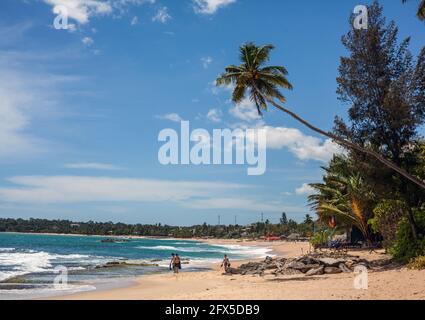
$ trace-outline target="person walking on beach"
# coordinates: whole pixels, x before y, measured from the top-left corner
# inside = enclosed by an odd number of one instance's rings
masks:
[[[175,274],[178,274],[180,269],[181,269],[181,262],[180,258],[178,254],[177,253],[174,257],[173,262],[173,270]]]
[[[231,266],[230,261],[227,255],[224,255],[224,257],[223,261],[221,265],[222,269],[224,267],[225,272],[227,273],[230,267]]]
[[[173,252],[171,255],[172,256],[169,264],[169,270],[171,271],[173,268],[174,263],[175,255]]]

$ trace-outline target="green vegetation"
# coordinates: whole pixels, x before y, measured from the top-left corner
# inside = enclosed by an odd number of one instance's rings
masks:
[[[250,99],[256,104],[259,115],[263,114],[261,110],[267,110],[267,103],[266,98],[271,99],[275,98],[284,103],[286,100],[279,90],[279,86],[288,89],[292,89],[292,85],[289,82],[286,77],[288,73],[284,67],[280,66],[265,66],[265,63],[269,61],[270,53],[275,47],[272,45],[266,45],[259,47],[252,43],[247,43],[240,47],[240,59],[242,63],[240,66],[231,65],[226,68],[226,72],[219,77],[216,82],[217,86],[235,84],[232,99],[237,104],[243,101],[247,93],[249,93]]]
[[[408,263],[408,268],[414,270],[425,270],[425,256],[420,256],[411,260],[409,264]]]
[[[338,99],[349,107],[346,120],[336,117],[333,132],[328,132],[318,128],[282,105],[286,101],[279,88],[293,89],[287,78],[288,72],[284,67],[267,65],[273,45],[258,46],[251,42],[240,46],[240,66],[230,65],[217,80],[217,85],[234,85],[233,100],[237,104],[247,96],[254,102],[260,116],[269,104],[289,115],[308,128],[331,139],[344,149],[344,154],[335,156],[326,167],[322,183],[310,184],[316,193],[309,197],[310,204],[317,214],[320,231],[313,235],[312,242],[316,245],[324,244],[334,233],[352,230],[359,230],[367,244],[371,245],[378,239],[384,239],[383,245],[398,260],[407,262],[412,258],[424,254],[425,240],[425,141],[418,131],[425,123],[425,47],[421,50],[416,58],[409,50],[410,38],[398,41],[398,28],[394,22],[387,23],[383,15],[383,9],[376,1],[368,7],[368,27],[365,31],[355,29],[350,18],[350,31],[341,39],[348,53],[347,57],[341,57],[337,85]],[[422,0],[418,14],[422,19],[425,12],[425,1]]]
[[[410,38],[398,42],[398,30],[394,22],[387,24],[382,14],[382,8],[376,2],[369,7],[369,26],[367,30],[351,30],[341,39],[350,56],[341,58],[337,92],[340,100],[348,105],[348,122],[336,118],[334,133],[366,148],[374,150],[393,163],[421,181],[425,179],[425,142],[417,131],[425,123],[425,48],[421,50],[416,60],[408,49]],[[311,204],[318,214],[320,220],[333,219],[339,228],[357,227],[366,239],[382,237],[384,246],[398,261],[407,262],[413,258],[425,254],[425,194],[424,189],[392,171],[379,160],[355,149],[347,149],[346,156],[336,156],[325,169],[325,174],[322,183],[310,185],[317,191],[309,199]]]
[[[335,230],[334,230],[326,228],[324,229],[319,231],[314,234],[310,239],[310,243],[316,248],[322,246],[326,246],[329,242],[330,238],[331,240],[335,234]]]
[[[403,262],[407,262],[414,258],[425,254],[425,237],[423,236],[423,232],[425,229],[425,208],[420,209],[415,209],[414,214],[418,227],[422,234],[416,239],[413,237],[410,226],[408,220],[406,216],[403,217],[399,223],[396,234],[395,239],[393,243],[389,248],[389,252],[393,255],[396,260]]]
[[[278,224],[272,224],[268,221],[254,223],[248,226],[232,225],[228,226],[208,225],[206,224],[187,227],[181,227],[164,225],[160,224],[152,225],[114,223],[110,222],[103,223],[90,221],[88,222],[74,222],[66,220],[25,219],[0,219],[0,232],[42,233],[71,234],[115,236],[143,236],[164,237],[187,238],[197,237],[230,238],[234,239],[243,238],[256,238],[268,236],[288,236],[295,233],[303,237],[311,236],[313,232],[313,223],[310,217],[307,215],[304,223],[298,223],[290,219],[289,221],[285,220]]]
[[[324,223],[333,218],[337,219],[338,223],[349,226],[351,225],[355,226],[359,229],[366,240],[370,240],[370,234],[368,224],[368,220],[370,217],[370,211],[371,203],[374,199],[374,195],[371,189],[364,181],[360,174],[353,169],[349,159],[339,156],[335,156],[328,168],[324,168],[326,174],[324,177],[324,183],[319,183],[309,185],[318,192],[309,196],[309,200],[318,215],[321,222]]]
[[[279,90],[279,88],[292,89],[292,85],[289,82],[286,77],[288,73],[285,67],[281,66],[265,66],[270,59],[270,54],[274,47],[273,45],[258,46],[251,42],[248,42],[240,47],[240,66],[230,65],[225,68],[225,72],[216,79],[216,86],[230,85],[234,85],[232,97],[233,102],[238,104],[248,95],[250,100],[256,104],[259,115],[262,115],[262,110],[267,110],[267,103],[271,105],[287,114],[310,129],[333,140],[347,149],[359,152],[366,156],[372,157],[386,166],[390,168],[425,190],[425,182],[408,172],[402,167],[388,159],[372,148],[369,148],[360,143],[354,141],[348,137],[337,133],[327,132],[313,125],[295,113],[280,104],[276,103],[275,99],[284,104],[286,100]],[[350,50],[348,41],[354,33],[354,37],[358,42],[363,40],[362,30],[353,30],[343,42]],[[399,53],[392,51],[388,53],[386,58],[402,58],[395,55],[402,55],[407,53],[405,48],[409,41],[405,41]],[[369,25],[368,30],[376,30],[372,34],[375,38],[382,37],[386,40],[390,41],[389,46],[394,45],[385,33],[384,35],[379,34],[379,29],[373,28]],[[373,23],[373,12],[377,15],[379,20],[382,10],[376,2],[371,8],[375,10],[369,13]],[[420,85],[420,79],[415,79],[416,81],[410,89],[413,91],[419,89],[416,85]],[[379,58],[384,58],[381,54],[375,62],[382,64]],[[345,99],[346,93],[342,92],[341,99]],[[405,68],[411,67],[409,63]],[[416,70],[421,73],[424,70]],[[373,77],[373,82],[377,79]],[[367,79],[359,77],[366,81]],[[420,115],[411,115],[419,117]]]

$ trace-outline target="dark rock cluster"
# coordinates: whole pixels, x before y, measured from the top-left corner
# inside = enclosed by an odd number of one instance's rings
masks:
[[[367,268],[373,267],[376,262],[370,262],[355,256],[341,255],[342,256],[335,255],[312,253],[301,257],[292,259],[267,257],[264,261],[258,262],[250,262],[242,265],[237,268],[229,268],[225,273],[229,275],[237,274],[242,275],[257,275],[262,276],[266,274],[279,275],[292,275],[303,274],[306,276],[311,276],[327,274],[349,273],[353,272],[356,266],[363,266]],[[383,265],[392,261],[381,261],[377,264]]]

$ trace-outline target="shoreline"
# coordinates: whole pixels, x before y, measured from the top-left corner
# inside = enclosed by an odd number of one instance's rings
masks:
[[[16,232],[12,232],[6,231],[8,232],[0,232],[0,233],[7,234],[11,234],[34,235],[55,236],[77,237],[94,237],[113,238],[120,239],[124,238],[129,239],[153,239],[162,240],[160,239],[167,240],[179,240],[184,241],[188,240],[189,242],[190,240],[197,241],[193,239],[175,238],[171,237],[149,236],[138,236],[130,235],[132,236],[120,235],[95,235],[79,234],[75,234],[67,233],[69,234],[61,233],[48,233]]]
[[[175,280],[178,281],[181,276],[190,278],[192,274],[196,277],[200,276],[201,278],[205,275],[220,274],[220,263],[211,263],[208,267],[208,271],[190,270],[181,272],[177,277],[173,274],[169,272],[160,273],[148,275],[143,275],[128,279],[127,285],[123,286],[113,287],[114,279],[111,279],[111,285],[109,289],[99,288],[92,291],[61,295],[57,295],[45,298],[41,298],[41,300],[77,300],[84,299],[93,300],[103,299],[102,296],[111,294],[115,296],[114,292],[122,290],[126,291],[129,290],[138,289],[141,285],[149,291],[155,287],[162,288],[162,283]],[[250,247],[255,248],[263,248],[271,250],[262,258],[254,257],[237,260],[232,260],[232,267],[236,267],[244,263],[263,260],[267,256],[276,256],[289,255],[290,256],[299,255],[309,247],[309,243],[303,242],[291,243],[290,250],[286,247],[284,251],[281,244],[288,243],[283,241],[273,242],[269,242],[261,240],[256,241],[251,240],[211,239],[206,239],[194,238],[193,241],[206,243],[212,245],[225,246],[229,245]],[[160,285],[155,284],[149,285],[152,280],[153,282],[160,281]],[[118,297],[114,297],[110,299],[115,299]]]
[[[273,256],[279,253],[270,242],[262,241],[253,241],[246,239],[229,240],[225,239],[207,239],[203,238],[179,239],[168,237],[165,240],[176,241],[183,241],[186,243],[201,243],[224,248],[219,250],[232,252],[236,255],[238,251],[248,251],[238,258],[238,261],[233,260],[234,264],[250,260],[258,260],[267,256]],[[66,296],[88,292],[94,292],[105,291],[105,289],[122,288],[127,288],[136,284],[139,277],[148,277],[152,275],[151,273],[138,276],[126,276],[122,278],[116,278],[114,277],[85,280],[75,283],[75,286],[88,287],[94,288],[89,291],[77,291],[71,292],[63,291],[53,292],[48,295],[40,294],[28,298],[33,299],[49,299],[64,296]],[[206,259],[212,261],[206,261],[202,264],[197,261],[183,265],[183,271],[186,273],[195,273],[216,270],[222,258],[217,256],[215,259]],[[22,232],[2,232],[3,234],[16,235],[27,235],[44,237],[55,236],[91,238],[99,239],[107,237],[96,235],[65,234]],[[123,238],[136,240],[137,239],[165,239],[161,237],[129,236],[116,236],[108,238],[122,239]],[[168,270],[162,269],[152,274],[156,275],[164,275],[169,274]],[[184,258],[184,254],[182,251],[182,258]],[[120,282],[126,283],[124,286]]]
[[[212,263],[209,270],[186,270],[185,266],[180,274],[176,276],[169,272],[144,275],[122,279],[109,278],[101,283],[92,282],[96,290],[70,293],[61,293],[49,296],[36,298],[36,300],[234,300],[236,296],[238,300],[385,300],[425,300],[425,271],[415,271],[402,267],[379,270],[371,270],[368,274],[368,281],[369,285],[367,290],[358,290],[354,288],[353,282],[355,277],[354,273],[347,273],[307,277],[303,275],[280,275],[276,276],[268,274],[262,277],[258,276],[224,275],[219,264]],[[245,246],[270,250],[263,254],[277,257],[294,258],[299,257],[309,252],[311,244],[304,242],[291,242],[283,241],[269,242],[265,241],[214,239],[183,239],[220,246]],[[349,254],[363,258],[370,261],[384,259],[388,257],[381,251],[371,253],[367,250],[350,250]],[[230,258],[233,268],[247,262],[256,262],[263,260],[253,254],[251,258],[238,261]]]
[[[204,279],[204,277],[221,275],[220,263],[212,263],[207,271],[190,270],[185,272],[184,270],[177,276],[169,272],[138,276],[134,278],[127,279],[127,285],[123,286],[114,286],[111,278],[111,285],[109,289],[99,288],[92,291],[61,295],[56,295],[51,297],[36,299],[39,300],[94,300],[137,299],[139,298],[128,297],[125,293],[122,297],[120,292],[127,292],[140,289],[141,287],[148,292],[154,292],[145,298],[148,300],[163,299],[162,294],[169,291],[165,285],[171,281],[176,283],[183,278],[190,279],[191,277]],[[220,239],[207,239],[193,238],[192,241],[203,242],[212,245],[228,245],[245,246],[255,248],[264,248],[270,250],[266,256],[296,256],[307,252],[310,246],[307,242],[290,242],[282,241],[270,242],[262,240]],[[255,257],[237,260],[232,260],[232,267],[237,267],[244,263],[263,260],[265,256],[261,258]],[[202,287],[193,283],[189,286]],[[175,299],[171,297],[168,299]]]
[[[368,280],[369,285],[367,290],[357,290],[353,284],[355,274],[342,274],[307,277],[303,275],[283,276],[273,276],[267,275],[263,277],[255,276],[223,275],[218,265],[213,265],[212,270],[199,272],[183,272],[176,276],[170,273],[140,276],[135,278],[133,284],[124,288],[117,288],[105,290],[99,290],[49,298],[53,300],[195,300],[268,300],[385,300],[425,300],[425,271],[416,271],[408,270],[404,267],[381,271],[369,271]],[[277,256],[289,258],[300,256],[302,252],[307,253],[310,244],[303,242],[294,243],[281,241],[269,243],[261,241],[248,241],[244,242],[227,240],[216,241],[208,238],[207,243],[221,245],[244,245],[260,247],[269,246]],[[349,253],[370,260],[378,260],[387,257],[383,252],[374,252],[355,250]],[[232,261],[232,268],[248,261]],[[252,261],[257,259],[248,259]]]

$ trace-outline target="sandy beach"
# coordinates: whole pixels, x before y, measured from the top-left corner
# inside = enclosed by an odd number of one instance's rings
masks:
[[[335,300],[350,299],[359,300],[408,299],[421,300],[425,299],[425,271],[414,271],[404,268],[400,268],[383,271],[369,271],[369,285],[367,290],[361,290],[355,289],[353,284],[355,275],[351,274],[342,274],[307,277],[303,275],[289,276],[281,276],[267,275],[263,277],[256,276],[224,275],[219,266],[215,266],[212,271],[200,272],[183,272],[176,276],[172,274],[163,274],[143,276],[137,278],[130,287],[88,292],[53,298],[60,300],[225,300],[229,299],[236,300]],[[306,243],[277,242],[269,243],[257,241],[242,242],[231,240],[205,240],[211,243],[218,244],[232,244],[254,246],[264,246],[272,249],[274,254],[281,257],[297,257],[310,250],[310,245]],[[386,256],[381,252],[354,251],[350,253],[371,260],[381,259]],[[233,266],[240,264],[241,262],[234,262]]]

